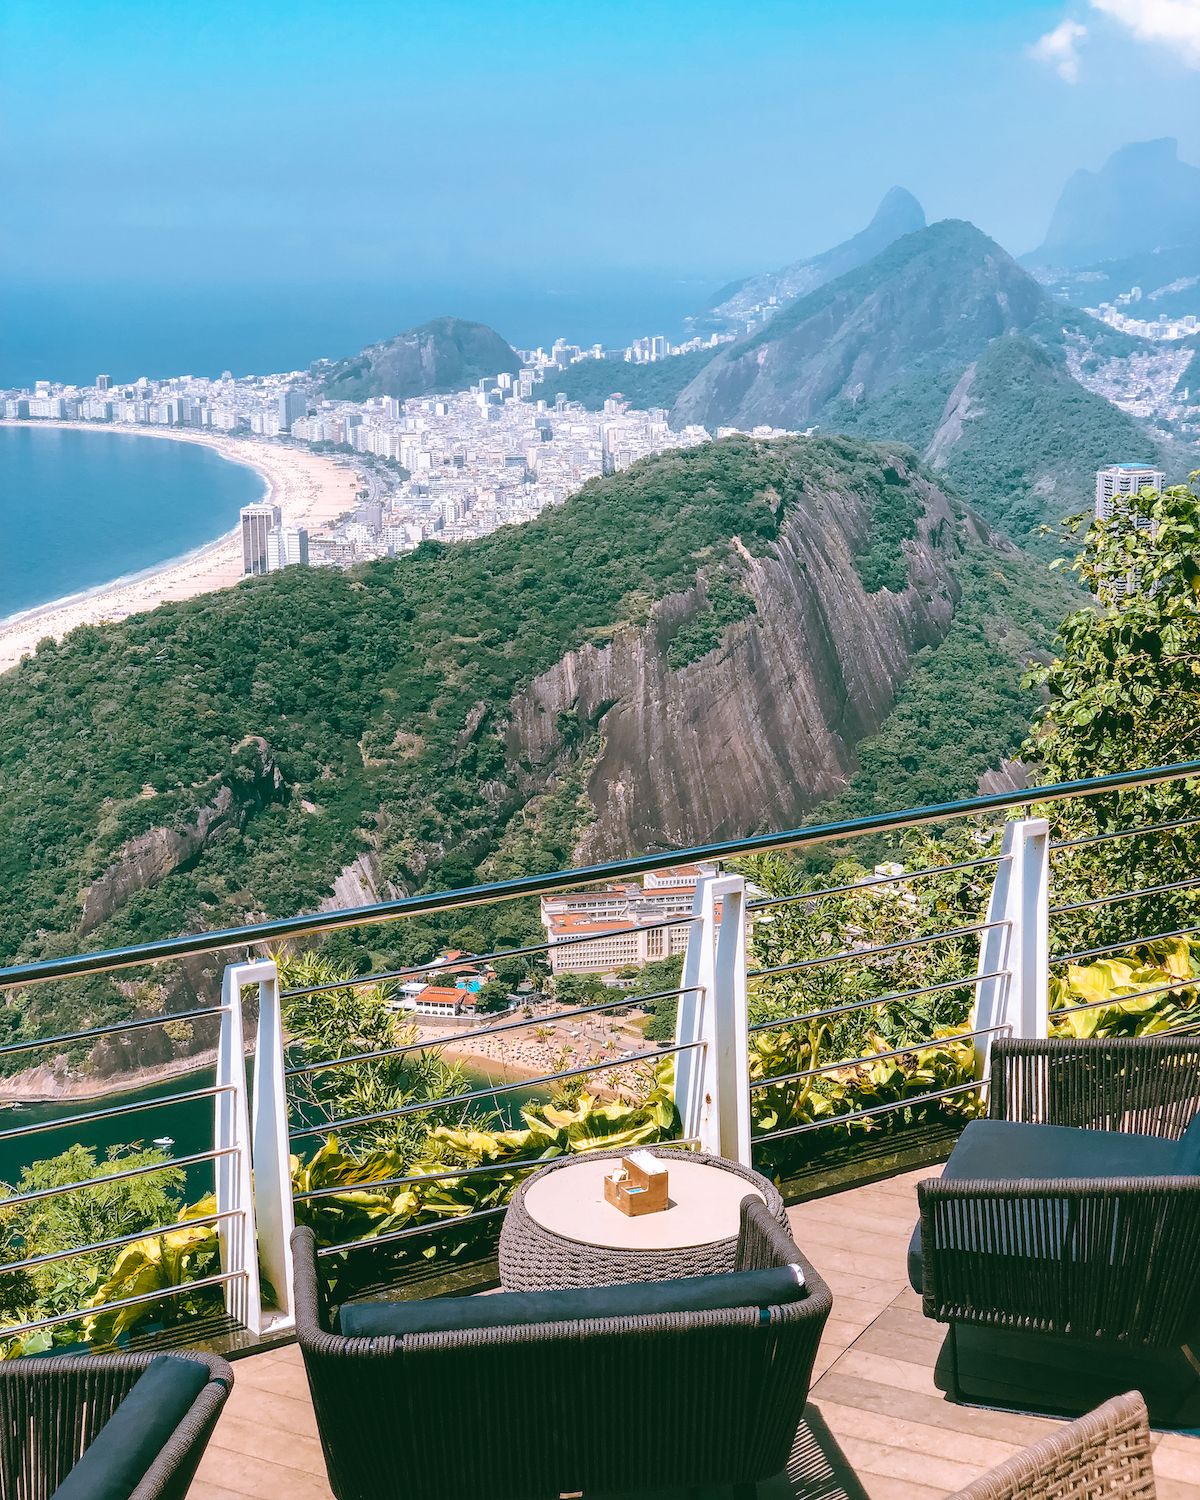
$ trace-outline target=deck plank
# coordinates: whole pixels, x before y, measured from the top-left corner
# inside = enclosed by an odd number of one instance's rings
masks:
[[[788,1214],[798,1242],[833,1289],[835,1305],[817,1361],[810,1405],[787,1474],[761,1487],[761,1500],[940,1500],[997,1462],[1053,1430],[1058,1422],[1031,1414],[1029,1367],[1018,1356],[1000,1355],[987,1367],[998,1394],[1025,1398],[1025,1411],[992,1410],[950,1402],[940,1384],[946,1331],[923,1317],[918,1296],[906,1285],[905,1252],[917,1216],[916,1183],[937,1169],[926,1169],[791,1207]],[[300,1500],[331,1500],[299,1352],[293,1345],[237,1361],[235,1386],[191,1492],[191,1500],[262,1500],[279,1495]],[[1160,1500],[1200,1500],[1200,1436],[1169,1432],[1156,1435],[1154,1457]]]

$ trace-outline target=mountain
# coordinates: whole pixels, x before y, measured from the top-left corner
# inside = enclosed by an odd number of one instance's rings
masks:
[[[1064,353],[1073,338],[1095,349],[1135,343],[1054,302],[1010,256],[972,224],[944,220],[898,241],[868,264],[790,305],[760,331],[724,349],[681,393],[671,414],[675,425],[819,427],[909,443],[939,467],[949,466],[967,498],[993,523],[1024,542],[1034,527],[1085,504],[1092,471],[1102,462],[1157,453],[1157,447],[1135,420],[1072,379]]]
[[[711,301],[706,319],[732,323],[744,322],[754,309],[774,298],[782,304],[804,295],[864,264],[896,240],[925,226],[925,214],[920,204],[905,188],[893,187],[884,197],[867,227],[846,241],[814,257],[796,261],[778,270],[750,277],[721,289]]]
[[[315,372],[322,381],[323,394],[332,399],[361,401],[372,397],[389,396],[401,400],[420,395],[460,391],[483,378],[504,372],[515,373],[522,367],[517,353],[499,334],[484,324],[442,316],[383,342],[371,345],[350,358],[316,367]]]
[[[1200,168],[1180,161],[1176,139],[1164,138],[1127,145],[1115,152],[1098,172],[1079,170],[1067,181],[1053,214],[1044,243],[1027,259],[1038,264],[1078,266],[1176,245],[1200,245]]]
[[[1125,254],[1119,258],[1073,266],[1030,266],[1031,271],[1050,293],[1077,306],[1096,308],[1103,302],[1116,303],[1118,297],[1136,294],[1121,310],[1135,319],[1151,321],[1163,316],[1171,319],[1200,314],[1200,242]]]
[[[1021,739],[1034,703],[1019,682],[1029,650],[1045,648],[1068,597],[1060,583],[993,535],[905,449],[841,439],[731,440],[660,455],[596,482],[528,524],[455,546],[433,544],[349,571],[295,568],[48,643],[0,680],[0,885],[0,963],[378,897],[790,825],[866,774],[856,747],[867,741],[894,804],[914,791],[960,796]],[[4,1038],[80,1028],[142,1006],[187,1009],[213,974],[187,964],[146,977],[106,978],[6,995],[0,1013]],[[530,940],[537,911],[511,905],[424,924],[394,924],[371,940],[392,962],[421,962],[442,940],[477,949]],[[206,1045],[200,1021],[172,1038],[141,1032],[90,1060],[100,1074]]]

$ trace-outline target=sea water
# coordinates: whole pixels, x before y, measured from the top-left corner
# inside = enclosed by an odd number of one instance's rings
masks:
[[[227,460],[205,445],[109,430],[0,426],[0,619],[161,564],[215,539],[236,525],[239,508],[262,497],[265,482],[254,470]]]

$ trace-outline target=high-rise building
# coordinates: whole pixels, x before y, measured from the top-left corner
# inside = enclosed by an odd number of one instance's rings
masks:
[[[1117,463],[1101,469],[1096,473],[1095,516],[1098,521],[1107,521],[1125,512],[1126,507],[1119,497],[1123,495],[1137,494],[1143,487],[1161,491],[1165,482],[1165,473],[1151,465],[1132,463]],[[1134,522],[1141,530],[1149,526],[1149,518],[1139,517]]]
[[[112,379],[110,375],[106,374],[101,374],[97,376],[96,387],[99,391],[109,391],[112,387]]]
[[[1132,463],[1120,463],[1107,466],[1096,473],[1095,518],[1101,522],[1115,521],[1127,528],[1130,524],[1137,531],[1152,531],[1153,523],[1150,517],[1135,512],[1131,515],[1126,497],[1136,495],[1145,487],[1159,492],[1165,484],[1165,473],[1151,465]],[[1098,597],[1103,603],[1116,604],[1139,588],[1140,573],[1137,567],[1120,576],[1106,577],[1098,591]]]
[[[290,431],[293,423],[305,417],[307,413],[307,404],[305,394],[301,391],[293,388],[285,391],[278,398],[278,425],[280,431]]]
[[[307,566],[309,561],[308,532],[304,527],[284,527],[277,525],[268,533],[266,571],[277,571],[285,567],[298,565]]]
[[[268,502],[256,502],[241,509],[240,516],[244,575],[261,574],[268,571],[268,539],[272,530],[279,526],[281,514],[278,506]]]

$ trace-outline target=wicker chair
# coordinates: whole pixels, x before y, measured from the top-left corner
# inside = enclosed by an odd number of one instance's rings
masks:
[[[0,1495],[5,1500],[50,1500],[155,1356],[148,1353],[17,1359],[0,1363]],[[228,1363],[217,1357],[190,1351],[180,1357],[206,1364],[210,1376],[187,1413],[133,1491],[130,1500],[184,1500],[234,1378]]]
[[[296,1322],[332,1490],[339,1500],[457,1500],[476,1494],[493,1500],[703,1484],[731,1485],[752,1496],[756,1482],[784,1470],[807,1397],[814,1357],[833,1302],[829,1289],[756,1196],[743,1201],[737,1270],[800,1264],[808,1290],[800,1301],[776,1307],[597,1319],[393,1337],[351,1338],[334,1333],[319,1283],[314,1235],[305,1227],[293,1234]]]
[[[1154,1500],[1156,1492],[1151,1462],[1150,1432],[1145,1404],[1137,1392],[1116,1397],[1018,1455],[994,1468],[948,1500],[1092,1500],[1102,1495],[1110,1500]]]
[[[987,1134],[965,1134],[942,1177],[919,1183],[920,1222],[910,1252],[910,1273],[927,1317],[950,1324],[952,1394],[959,1395],[956,1329],[959,1324],[1015,1329],[1108,1344],[1128,1352],[1185,1351],[1200,1330],[1200,1163],[1180,1168],[1175,1144],[1200,1110],[1200,1039],[1152,1038],[1090,1040],[999,1040],[993,1045],[989,1119],[1081,1128],[1078,1141],[1074,1131],[1002,1134],[1027,1164],[1020,1174],[987,1167]],[[1044,1148],[1070,1161],[1077,1151],[1113,1175],[1065,1169],[1051,1176],[1052,1158],[1037,1159]],[[1108,1140],[1082,1132],[1110,1132]]]

